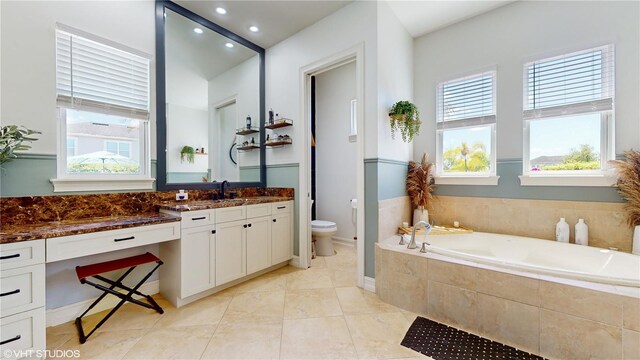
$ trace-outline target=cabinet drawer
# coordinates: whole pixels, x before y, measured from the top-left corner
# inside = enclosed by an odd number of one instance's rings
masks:
[[[214,210],[203,210],[199,211],[190,211],[181,213],[182,220],[181,221],[181,228],[190,228],[194,227],[203,226],[214,225],[215,221],[215,214]]]
[[[180,222],[172,222],[171,223],[143,226],[131,228],[106,231],[47,239],[46,245],[47,249],[47,262],[51,262],[84,256],[112,251],[178,239],[180,238]]]
[[[6,270],[21,267],[37,264],[45,262],[45,239],[41,240],[36,240],[5,244],[0,244],[0,270]]]
[[[45,302],[45,296],[44,292],[45,286],[45,264],[38,264],[25,267],[7,270],[3,270],[0,276],[0,311],[3,317],[9,315],[33,309],[44,306]]]
[[[247,206],[246,211],[246,219],[272,215],[271,214],[271,204],[258,204],[254,205],[251,205]]]
[[[216,223],[222,223],[226,222],[242,220],[246,219],[246,206],[234,206],[236,207],[220,208],[215,210]]]
[[[280,202],[271,204],[272,207],[271,212],[273,215],[283,213],[290,213],[292,210],[293,203],[292,201],[288,201],[286,202]]]
[[[0,319],[0,342],[2,350],[0,353],[0,358],[5,359],[15,359],[16,357],[7,350],[11,350],[17,352],[31,350],[45,350],[45,334],[46,330],[45,321],[45,311],[44,306],[40,308],[10,316],[4,317]]]

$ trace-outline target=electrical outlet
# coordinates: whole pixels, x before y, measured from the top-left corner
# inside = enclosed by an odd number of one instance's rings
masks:
[[[188,193],[186,192],[178,192],[180,193],[176,193],[176,200],[180,201],[181,200],[187,200],[188,198]]]

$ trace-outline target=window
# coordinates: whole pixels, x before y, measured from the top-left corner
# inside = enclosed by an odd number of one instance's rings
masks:
[[[495,181],[475,180],[474,184],[498,184],[495,175],[495,127],[496,122],[495,79],[495,71],[489,71],[441,83],[437,90],[437,146],[436,165],[437,183],[448,184],[455,184],[446,178],[459,177],[495,177]],[[459,184],[470,184],[470,181],[463,181]]]
[[[524,150],[524,176],[572,175],[602,175],[608,161],[614,157],[613,142],[614,64],[612,46],[604,46],[550,58],[542,59],[525,64],[524,71]]]
[[[149,88],[150,80],[149,57],[138,52],[82,32],[59,25],[56,30],[56,80],[58,117],[60,133],[59,143],[67,146],[59,146],[58,167],[58,179],[53,179],[54,191],[70,191],[128,189],[151,189],[149,143]],[[96,187],[92,187],[91,182],[96,183]]]
[[[357,137],[357,101],[358,100],[354,99],[350,101],[350,128],[349,141],[351,142],[355,142]]]

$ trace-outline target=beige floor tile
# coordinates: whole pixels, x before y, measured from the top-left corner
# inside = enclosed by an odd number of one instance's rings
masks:
[[[144,329],[149,329],[155,325],[162,315],[153,309],[149,309],[133,304],[125,304],[119,309],[97,330],[98,332],[107,331],[133,330]],[[108,310],[91,315],[83,318],[83,325],[85,329],[85,332],[87,332],[108,313]]]
[[[124,359],[199,359],[205,349],[215,330],[216,325],[202,325],[198,326],[188,326],[182,327],[160,328],[154,329],[145,334],[125,355]]]
[[[334,287],[353,287],[357,286],[357,272],[355,267],[349,268],[329,268],[329,274]]]
[[[282,324],[274,323],[266,323],[251,321],[238,321],[232,323],[219,325],[202,356],[202,359],[276,359],[279,357],[282,328]]]
[[[400,311],[400,309],[394,306],[388,304],[380,300],[375,294],[356,287],[347,287],[343,288],[335,288],[343,312],[345,315],[350,314],[371,313],[394,312]]]
[[[623,330],[623,359],[640,359],[640,332],[624,329]]]
[[[214,296],[210,296],[187,305],[180,308],[166,307],[165,312],[153,328],[166,327],[205,325],[216,325],[221,319],[233,297]]]
[[[343,315],[335,290],[332,288],[322,288],[320,289],[313,289],[291,290],[287,292],[285,298],[284,319],[294,319],[318,317],[335,316]]]
[[[58,348],[69,340],[74,336],[78,336],[77,334],[67,333],[59,334],[51,333],[47,332],[46,337],[46,349],[51,350],[53,350]]]
[[[85,344],[80,344],[77,336],[71,337],[68,341],[58,348],[64,350],[79,350],[81,359],[106,359],[110,360],[121,359],[143,336],[148,330],[120,330],[122,331],[98,332],[92,334]]]
[[[347,252],[343,253],[339,253],[333,256],[329,256],[323,257],[325,261],[327,267],[332,268],[340,268],[355,267],[357,264],[355,253]]]
[[[316,256],[316,258],[312,259],[311,260],[311,265],[310,263],[311,268],[326,268],[326,265],[325,258],[320,256]]]
[[[234,295],[237,294],[249,292],[266,291],[284,291],[286,284],[286,277],[281,275],[276,275],[266,274],[256,278],[237,285],[235,287],[235,291]]]
[[[398,312],[392,313],[368,314],[345,316],[350,333],[357,351],[360,358],[372,358],[383,359],[409,357],[416,356],[416,352],[401,345],[400,344],[408,329],[411,323],[402,313]]]
[[[287,290],[302,289],[327,288],[333,287],[333,285],[328,269],[322,268],[316,269],[311,268],[301,271],[292,273],[287,276],[286,284]]]
[[[285,359],[315,359],[319,358],[332,359],[354,359],[358,357],[354,346],[344,317],[340,316],[338,317],[331,317],[304,319],[285,320],[283,324],[281,351],[280,358]]]
[[[226,323],[237,321],[247,320],[280,323],[283,319],[285,291],[276,291],[274,292],[252,292],[237,294],[231,301],[221,321],[221,322]]]
[[[286,275],[297,272],[301,272],[305,270],[300,268],[299,268],[288,265],[281,268],[275,270],[268,273],[270,275]]]

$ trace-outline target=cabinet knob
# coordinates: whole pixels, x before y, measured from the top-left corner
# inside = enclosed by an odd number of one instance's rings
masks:
[[[247,228],[247,224],[244,224],[243,227],[246,228]]]
[[[252,227],[252,224],[248,224],[248,227]]]
[[[216,230],[212,230],[211,232],[212,234],[216,234]]]
[[[271,220],[274,222],[277,222],[277,220],[275,219]]]

